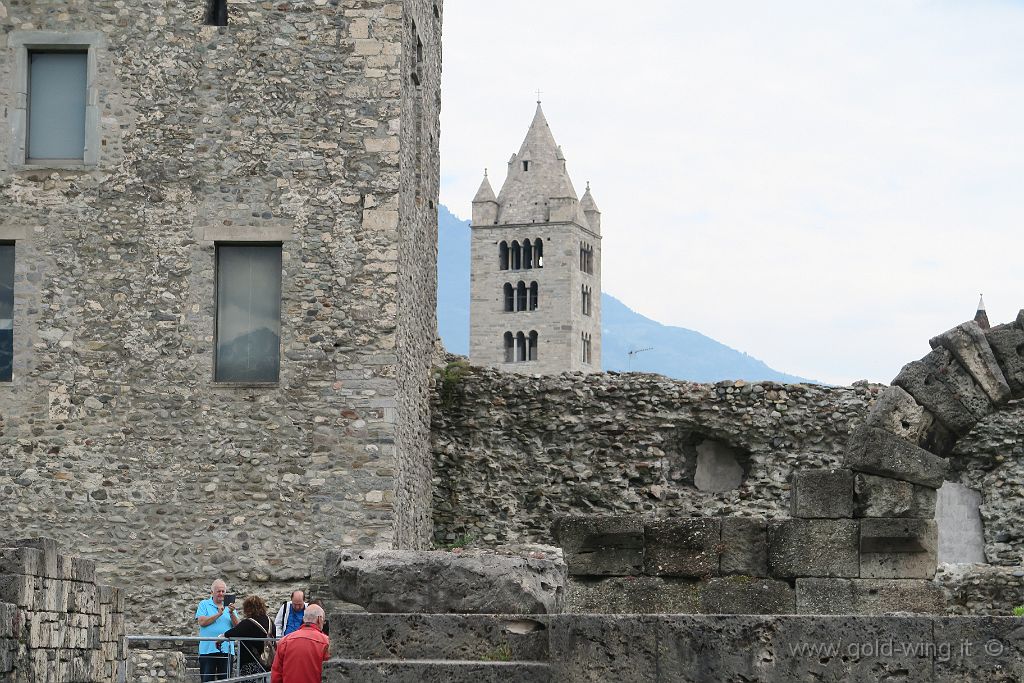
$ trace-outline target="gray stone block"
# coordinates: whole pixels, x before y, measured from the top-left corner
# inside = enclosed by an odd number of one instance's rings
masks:
[[[912,579],[849,579],[827,578],[797,578],[796,583],[796,610],[801,614],[837,615],[844,614],[877,615],[899,613],[944,614],[946,605],[945,595],[941,587],[931,581]]]
[[[399,613],[531,614],[558,613],[564,603],[565,565],[560,562],[479,551],[452,553],[436,551],[382,550],[365,549],[328,552],[325,562],[325,574],[335,595],[344,601],[357,604],[370,612]]]
[[[730,576],[710,579],[701,586],[700,597],[700,612],[708,614],[796,614],[795,590],[787,582],[771,579],[742,576]]]
[[[836,577],[858,577],[859,571],[858,544],[859,540],[859,523],[855,520],[791,519],[772,523],[768,525],[769,559],[769,572],[775,578],[791,578],[807,576]]]
[[[934,620],[934,643],[943,649],[936,652],[934,660],[934,679],[937,683],[992,682],[1016,683],[1024,679],[1024,619],[1012,617],[943,617]]]
[[[24,609],[33,609],[35,600],[34,593],[35,577],[21,574],[0,574],[0,603],[8,603]]]
[[[702,581],[690,578],[643,576],[629,577],[571,577],[567,583],[565,612],[584,614],[640,614],[697,613],[701,611]]]
[[[554,530],[555,541],[562,547],[570,575],[584,576],[591,575],[638,575],[643,573],[644,559],[644,532],[643,519],[638,516],[619,517],[603,516],[565,516],[556,520]]]
[[[50,578],[61,578],[59,575],[59,558],[63,556],[56,541],[54,539],[42,537],[35,537],[16,540],[9,544],[13,547],[20,547],[33,548],[42,552],[42,562],[40,570],[40,575]]]
[[[34,548],[24,547],[11,547],[7,548],[0,548],[0,574],[16,574],[34,576],[41,576],[43,567],[43,552]]]
[[[721,523],[719,519],[703,518],[674,518],[647,522],[644,527],[644,573],[651,576],[703,577],[717,575],[719,571],[719,559],[721,551]]]
[[[762,518],[726,517],[721,519],[721,538],[720,575],[742,575],[760,577],[768,577],[767,554],[767,522]]]
[[[817,616],[775,617],[773,643],[779,656],[770,675],[760,680],[776,682],[819,681],[870,683],[885,681],[904,683],[930,683],[932,679],[932,617],[846,616]]]
[[[882,390],[865,419],[865,425],[888,431],[935,454],[944,455],[951,452],[956,442],[956,436],[901,387],[893,385]]]
[[[548,642],[547,619],[541,615],[531,616],[412,614],[335,613],[331,615],[332,656],[347,659],[414,659],[493,660],[499,657],[508,661],[544,661],[548,659]]]
[[[933,520],[864,518],[860,524],[860,577],[876,579],[899,578],[916,578],[931,579],[935,573],[937,562],[937,525]]]
[[[910,483],[905,481],[863,473],[857,473],[854,479],[854,517],[911,518],[932,519],[935,514],[937,495],[936,489]]]
[[[1018,316],[1018,322],[1014,324],[999,325],[985,332],[988,342],[999,365],[1015,398],[1024,398],[1024,353],[1020,350],[1024,348],[1024,330]]]
[[[919,361],[907,363],[894,380],[892,384],[902,387],[946,426],[958,436],[967,434],[979,420],[991,411],[991,405],[980,389],[970,390],[974,382],[948,351],[942,349],[931,352]],[[977,399],[977,394],[983,399],[980,407]],[[988,410],[977,410],[987,404]],[[967,376],[967,381],[963,381],[963,376]]]
[[[659,645],[658,641],[659,617],[647,616],[589,615],[559,615],[550,622],[550,656],[557,680],[561,683],[571,683],[615,681],[645,683],[658,681],[659,661]]]
[[[948,470],[948,462],[942,458],[920,448],[884,430],[865,426],[861,426],[854,431],[849,440],[845,456],[845,465],[852,470],[894,478],[937,489],[942,485]]]
[[[949,351],[969,373],[994,406],[999,406],[1010,400],[1011,392],[1006,379],[996,359],[984,332],[975,321],[968,321],[930,340],[932,348],[943,348]]]
[[[710,682],[757,681],[776,680],[771,678],[777,656],[773,651],[779,644],[774,641],[774,623],[770,617],[738,616],[669,615],[658,618],[658,642],[657,663],[660,676],[650,681]],[[631,681],[636,679],[626,678],[618,680]]]
[[[792,479],[791,498],[791,516],[801,518],[849,518],[853,516],[853,471],[844,469],[810,470],[795,472]]]
[[[325,683],[546,683],[553,680],[552,669],[548,664],[536,662],[510,662],[498,661],[486,662],[466,661],[402,660],[370,661],[338,658],[325,663],[323,678]]]

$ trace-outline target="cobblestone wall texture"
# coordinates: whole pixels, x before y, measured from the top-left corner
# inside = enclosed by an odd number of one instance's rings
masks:
[[[472,366],[457,380],[437,383],[434,400],[435,540],[439,545],[526,542],[552,543],[551,522],[559,514],[641,514],[670,517],[738,516],[789,517],[791,475],[796,471],[840,466],[848,435],[864,418],[882,386],[861,384],[850,387],[734,382],[698,384],[643,374],[567,374],[556,376],[512,376]],[[956,445],[950,478],[982,492],[987,560],[991,563],[1018,566],[1024,557],[1024,503],[1019,495],[1024,479],[1024,406],[1015,403],[983,420]],[[719,492],[699,490],[694,484],[699,444],[707,438],[733,448],[744,471],[739,488]]]
[[[433,348],[441,0],[345,0],[231,1],[228,27],[202,26],[203,2],[88,0],[49,2],[0,0],[0,150],[0,240],[16,240],[14,381],[0,387],[0,526],[20,535],[43,531],[96,563],[100,576],[159,609],[129,612],[131,630],[193,632],[192,610],[219,575],[239,594],[255,589],[274,602],[307,579],[327,548],[429,544],[428,366]],[[10,159],[19,62],[10,36],[43,32],[95,34],[99,154],[96,166],[59,169],[19,165]],[[214,383],[215,244],[253,241],[282,243],[281,369],[279,382],[263,386]]]
[[[64,553],[52,539],[37,538],[22,540],[0,540],[0,681],[7,683],[95,683],[115,681],[123,658],[124,614],[124,596],[120,589],[97,585],[94,562]]]

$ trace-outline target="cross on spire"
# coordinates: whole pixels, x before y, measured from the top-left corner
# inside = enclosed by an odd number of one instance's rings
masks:
[[[541,98],[542,92],[539,88],[536,92],[537,96],[537,104],[541,104]]]

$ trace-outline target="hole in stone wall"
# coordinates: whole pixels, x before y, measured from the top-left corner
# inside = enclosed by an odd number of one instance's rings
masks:
[[[969,564],[986,562],[984,529],[980,511],[982,497],[980,493],[960,484],[946,481],[937,493],[935,517],[938,528],[938,563]]]
[[[742,483],[744,475],[744,470],[740,463],[736,450],[721,442],[707,439],[696,445],[697,457],[697,463],[694,479],[695,486],[701,491],[716,492],[732,490],[738,488]]]
[[[719,492],[733,490],[741,486],[749,470],[749,453],[742,449],[697,432],[684,431],[676,440],[676,447],[667,450],[666,455],[668,460],[667,479],[681,486],[691,486],[706,492]]]
[[[1022,344],[1018,346],[1016,350],[1018,354],[1019,355],[1023,357],[1024,357],[1024,344]]]

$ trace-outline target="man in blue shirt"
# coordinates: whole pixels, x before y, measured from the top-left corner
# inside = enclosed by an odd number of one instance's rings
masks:
[[[195,615],[200,629],[199,637],[217,637],[237,624],[239,619],[235,610],[235,605],[227,606],[224,603],[227,587],[223,580],[218,579],[211,585],[211,597],[202,601],[197,608]],[[231,657],[234,652],[234,643],[227,641],[220,643],[212,641],[201,641],[199,649],[200,678],[202,682],[227,679]]]
[[[291,595],[290,601],[283,604],[275,618],[275,626],[279,635],[284,636],[300,629],[303,622],[304,611],[308,605],[305,601],[303,590],[294,590]]]

